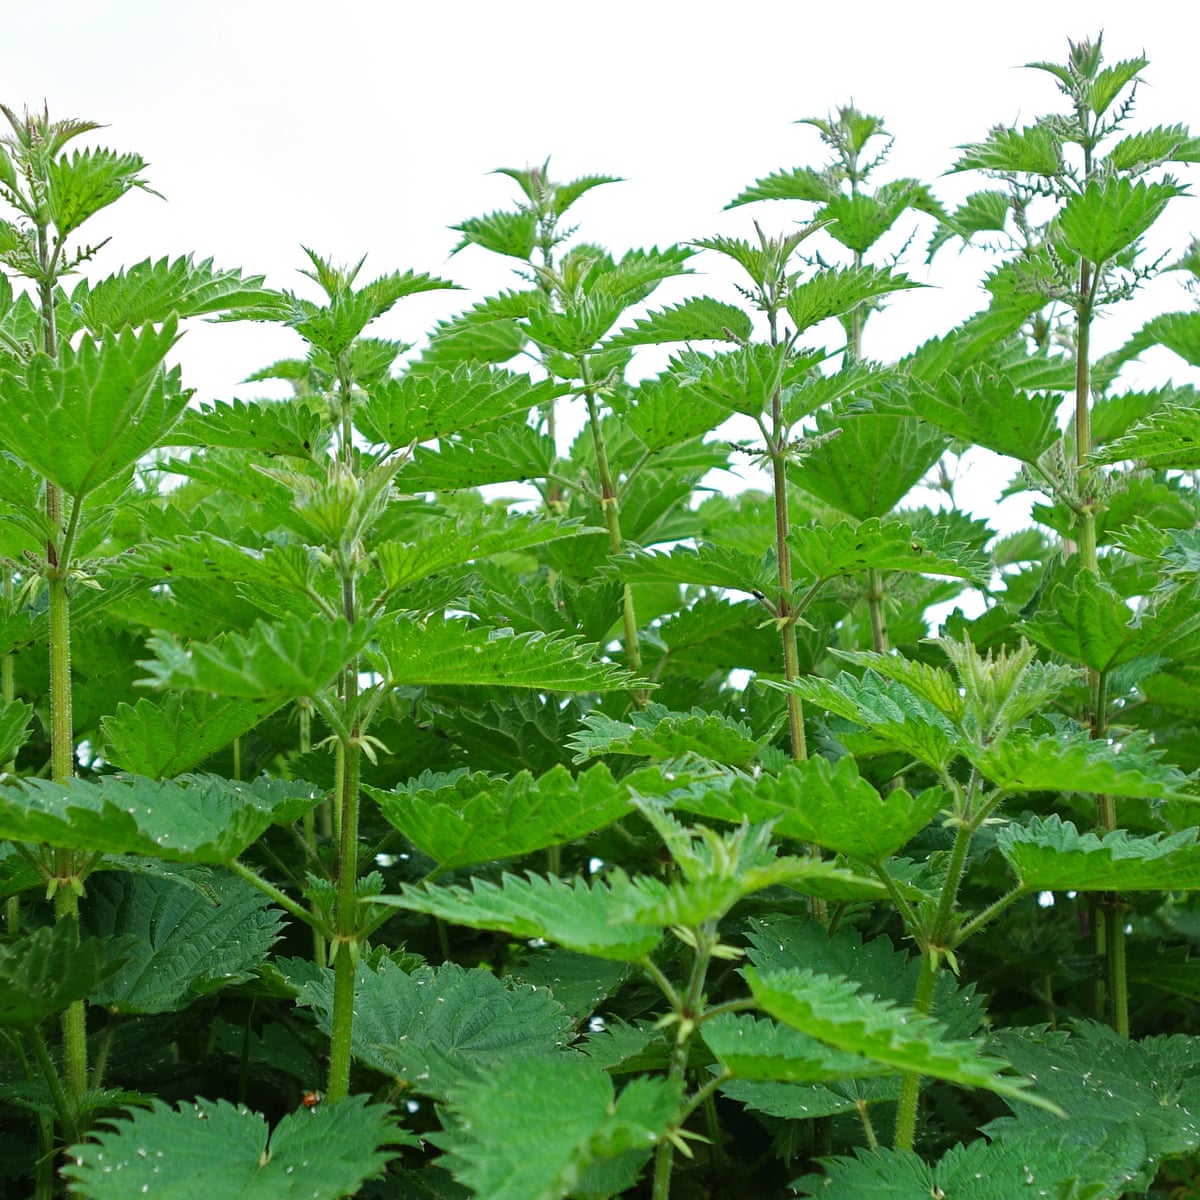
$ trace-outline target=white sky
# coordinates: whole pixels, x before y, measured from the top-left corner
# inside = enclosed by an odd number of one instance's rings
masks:
[[[363,277],[407,267],[448,276],[472,290],[415,297],[401,303],[376,331],[413,341],[440,318],[513,281],[504,262],[473,248],[447,262],[456,221],[514,203],[514,184],[490,170],[551,159],[554,178],[608,172],[629,182],[596,190],[576,205],[584,236],[614,249],[750,231],[752,215],[779,231],[802,214],[800,206],[772,204],[722,213],[723,206],[755,178],[781,168],[821,164],[826,156],[814,130],[791,123],[849,102],[884,118],[897,143],[879,180],[908,174],[923,179],[947,202],[987,184],[980,177],[942,178],[959,143],[982,139],[993,123],[1028,122],[1062,102],[1049,75],[1016,69],[1033,59],[1064,60],[1067,40],[1103,32],[1109,60],[1145,53],[1150,61],[1132,128],[1181,121],[1200,131],[1194,65],[1200,18],[1185,3],[1048,0],[991,5],[923,0],[837,2],[609,0],[318,3],[306,0],[1,0],[0,100],[15,108],[48,102],[52,116],[86,117],[106,123],[104,143],[144,155],[149,181],[168,201],[135,194],[87,227],[90,240],[113,234],[92,273],[104,273],[146,257],[190,251],[267,276],[273,287],[300,286],[301,242],[341,262],[369,253]],[[940,289],[902,295],[880,319],[868,352],[882,358],[901,353],[979,307],[979,261],[960,260],[947,248],[927,275],[918,253],[908,269]],[[193,327],[179,348],[187,382],[203,400],[261,391],[238,384],[250,371],[302,348],[294,334],[264,326]],[[1148,293],[1122,330],[1161,310],[1189,306],[1177,282],[1165,281]],[[1200,227],[1194,200],[1179,200],[1172,218],[1176,250]],[[658,295],[663,302],[703,290],[735,300],[724,279],[700,277]],[[1159,379],[1181,367],[1164,359]]]

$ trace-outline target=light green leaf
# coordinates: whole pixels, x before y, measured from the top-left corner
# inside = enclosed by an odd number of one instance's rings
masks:
[[[547,1056],[561,1051],[572,1037],[573,1019],[544,989],[508,986],[487,969],[469,970],[450,962],[438,968],[420,967],[410,974],[385,957],[374,968],[361,964],[355,977],[353,1054],[360,1062],[397,1080],[405,1088],[442,1100],[456,1096],[459,1085],[487,1074],[506,1070],[515,1062],[531,1056]],[[315,1009],[318,1027],[328,1035],[332,1027],[334,981],[332,969],[322,970],[311,979],[304,978],[312,968],[305,964],[297,1004]],[[280,965],[286,977],[289,968],[286,962]]]
[[[814,203],[824,203],[836,195],[836,187],[825,174],[806,167],[801,167],[775,173],[757,180],[754,185],[747,188],[725,207],[726,209],[757,201],[773,199],[806,201]]]
[[[1025,826],[1009,825],[997,833],[997,844],[1026,890],[1070,891],[1164,891],[1200,889],[1200,846],[1194,829],[1170,835],[1134,837],[1126,830],[1115,830],[1101,838],[1090,832],[1080,833],[1073,824],[1053,814],[1045,818],[1032,818]]]
[[[16,841],[111,854],[136,854],[178,862],[218,864],[235,858],[273,823],[290,823],[316,804],[321,795],[309,784],[262,778],[245,784],[209,776],[184,776],[174,782],[113,775],[91,780],[75,779],[66,785],[36,778],[0,787],[0,835]]]
[[[540,1058],[518,1059],[488,1078],[462,1088],[455,1098],[454,1123],[446,1133],[431,1138],[449,1151],[443,1161],[457,1178],[487,1200],[557,1200],[565,1194],[601,1200],[623,1193],[632,1186],[658,1141],[674,1123],[679,1099],[677,1088],[665,1079],[635,1079],[617,1096],[610,1075],[585,1059]]]
[[[620,562],[621,577],[630,583],[681,583],[724,588],[748,593],[763,592],[777,584],[773,564],[762,556],[702,541],[695,549],[684,546],[676,546],[669,552],[639,552]]]
[[[230,403],[217,403],[189,410],[161,444],[172,446],[215,446],[245,450],[268,456],[286,456],[323,464],[332,439],[317,409],[304,400],[258,401],[250,403],[235,399]]]
[[[693,754],[729,766],[748,767],[770,738],[754,736],[749,726],[722,715],[695,708],[689,713],[672,712],[661,705],[651,703],[639,711],[629,712],[626,721],[618,721],[599,712],[591,712],[584,717],[582,728],[572,735],[568,746],[576,751],[574,762],[580,763],[601,754],[631,755],[663,761]]]
[[[526,376],[479,365],[463,365],[447,370],[408,374],[400,379],[386,379],[372,388],[366,400],[355,409],[355,424],[373,443],[399,448],[456,433],[519,411],[545,404],[568,390],[567,385],[550,380],[535,383]]]
[[[1191,136],[1187,126],[1177,124],[1169,126],[1158,126],[1125,136],[1110,148],[1106,157],[1106,163],[1117,170],[1135,172],[1154,167],[1169,161],[1182,162],[1194,162],[1200,160],[1200,139]]]
[[[57,360],[38,352],[29,363],[23,376],[0,372],[0,398],[7,418],[0,425],[0,446],[77,499],[130,471],[140,457],[160,442],[185,407],[189,395],[180,388],[178,368],[164,372],[162,362],[176,340],[176,320],[171,316],[158,331],[149,326],[138,332],[128,328],[117,334],[107,330],[99,341],[85,337],[77,348],[64,344]]]
[[[1014,128],[997,128],[990,133],[987,141],[958,147],[965,152],[953,166],[953,171],[982,170],[1002,174],[1014,173],[1039,175],[1053,177],[1062,173],[1063,166],[1061,145],[1048,125],[1037,124],[1018,130]]]
[[[470,245],[478,245],[492,252],[529,261],[536,247],[538,216],[531,208],[517,211],[497,211],[481,216],[470,218],[451,228],[463,235],[451,253],[455,254]]]
[[[904,275],[873,267],[859,267],[839,270],[827,270],[792,288],[786,299],[787,312],[795,324],[796,332],[801,333],[829,317],[844,315],[866,303],[895,291],[923,286]]]
[[[1055,1112],[1056,1106],[1039,1096],[1025,1091],[1030,1081],[1002,1074],[1009,1065],[1003,1060],[980,1054],[977,1042],[947,1040],[939,1023],[914,1011],[861,994],[857,982],[794,969],[761,974],[751,966],[743,972],[759,1005],[776,1019],[838,1049],[854,1052],[882,1065],[993,1092],[1011,1100],[1021,1100]]]
[[[625,416],[628,427],[651,453],[686,443],[717,428],[735,410],[721,404],[710,394],[689,386],[675,375],[669,372],[639,384],[632,396]]]
[[[170,778],[185,772],[247,732],[278,707],[274,700],[256,701],[214,696],[206,692],[174,692],[152,700],[143,696],[134,706],[119,703],[116,714],[101,717],[104,758],[128,773],[155,778]]]
[[[405,686],[476,685],[559,691],[611,691],[629,687],[632,678],[627,671],[591,658],[595,649],[566,638],[483,630],[458,620],[430,620],[425,626],[403,619],[380,625],[376,632],[380,663],[392,684]]]
[[[651,313],[635,322],[633,326],[619,331],[606,340],[606,345],[611,347],[711,340],[745,343],[751,338],[753,330],[750,317],[739,307],[704,296],[699,296]]]
[[[1046,604],[1041,607],[1032,619],[1021,623],[1020,631],[1038,644],[1063,655],[1071,661],[1102,672],[1136,656],[1140,630],[1132,626],[1133,615],[1127,603],[1114,588],[1089,571],[1080,571],[1072,583],[1055,585]]]
[[[526,325],[526,331],[530,339],[540,347],[572,357],[587,353],[610,331],[630,303],[624,295],[598,295],[584,297],[571,303],[562,311],[542,311],[531,314]]]
[[[580,838],[611,824],[629,811],[628,786],[615,781],[606,766],[599,764],[575,778],[561,765],[535,779],[528,771],[507,780],[492,780],[478,775],[462,777],[440,787],[413,787],[393,792],[369,789],[387,820],[444,869],[521,856]]]
[[[776,393],[801,381],[820,357],[794,357],[786,343],[775,346],[753,343],[734,350],[710,356],[689,350],[672,360],[672,369],[688,387],[688,396],[694,395],[728,412],[739,412],[753,418],[771,410],[772,399]]]
[[[1089,180],[1082,191],[1071,195],[1058,217],[1059,229],[1068,246],[1084,258],[1094,263],[1103,263],[1136,242],[1154,223],[1172,198],[1186,193],[1172,183],[1131,182],[1127,177],[1110,176],[1102,181]]]
[[[1140,468],[1194,470],[1200,467],[1200,408],[1168,404],[1152,413],[1126,434],[1103,448],[1094,458],[1103,463],[1134,461]]]
[[[251,978],[281,934],[281,912],[270,908],[268,898],[258,889],[222,871],[196,871],[195,880],[204,890],[184,887],[168,879],[122,872],[104,872],[90,878],[82,928],[97,938],[130,938],[134,951],[122,968],[90,992],[90,1001],[126,1013],[160,1013],[178,1011],[200,997]]]
[[[95,1132],[90,1140],[69,1148],[62,1172],[70,1181],[71,1194],[91,1200],[124,1200],[144,1194],[157,1194],[175,1200],[336,1200],[356,1192],[362,1183],[381,1174],[392,1156],[382,1148],[415,1141],[395,1128],[388,1105],[372,1105],[364,1095],[343,1102],[287,1113],[271,1131],[262,1115],[224,1101],[180,1102],[175,1109],[156,1099],[149,1110],[107,1122],[112,1127]]]
[[[90,148],[72,153],[49,156],[45,169],[45,210],[60,239],[64,239],[93,215],[113,203],[134,187],[150,191],[140,174],[146,164],[137,154],[121,154],[105,148]]]
[[[477,877],[470,888],[429,886],[405,889],[401,895],[380,897],[377,902],[434,915],[450,922],[476,928],[497,929],[521,938],[543,938],[567,949],[601,958],[637,962],[651,952],[661,939],[663,930],[631,922],[620,923],[615,916],[611,886],[600,881],[589,885],[579,878],[571,882],[534,876],[523,878],[505,873],[500,887]]]
[[[442,439],[436,448],[421,446],[415,452],[411,461],[403,466],[397,476],[399,484],[411,492],[429,491],[451,491],[513,481],[524,482],[543,478],[551,471],[555,456],[555,447],[552,440],[530,425],[507,424],[501,428],[468,435],[461,439]]]
[[[7,764],[14,758],[17,752],[30,736],[29,720],[33,713],[32,706],[20,700],[12,700],[7,702],[0,701],[0,764]]]
[[[139,662],[149,675],[139,682],[144,686],[181,688],[258,701],[275,700],[279,705],[288,700],[317,694],[365,648],[373,632],[369,622],[360,621],[351,626],[342,617],[332,621],[317,621],[294,613],[275,623],[257,622],[247,634],[231,634],[219,642],[183,644],[168,633],[150,638],[147,645],[157,657]]]

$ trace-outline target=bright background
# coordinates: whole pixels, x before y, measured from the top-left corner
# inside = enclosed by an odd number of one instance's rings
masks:
[[[1048,74],[1018,69],[1029,60],[1064,61],[1068,41],[1103,32],[1108,60],[1144,54],[1151,60],[1130,129],[1180,121],[1198,128],[1194,52],[1200,19],[1179,3],[1048,0],[990,5],[922,0],[813,4],[798,0],[681,3],[644,0],[330,4],[311,0],[11,0],[3,5],[0,100],[16,109],[48,103],[52,117],[84,117],[106,123],[104,143],[145,157],[149,181],[167,200],[135,193],[87,227],[90,240],[113,236],[90,270],[99,275],[144,258],[188,252],[266,276],[273,287],[300,287],[301,243],[342,262],[370,254],[362,278],[407,267],[450,277],[470,290],[404,300],[377,328],[381,334],[414,341],[437,320],[514,281],[505,263],[473,247],[450,260],[456,221],[514,203],[515,185],[490,170],[551,160],[552,178],[606,172],[628,181],[589,193],[572,212],[586,237],[615,251],[723,233],[750,235],[752,216],[777,232],[808,211],[804,205],[764,204],[723,213],[723,206],[754,179],[777,169],[824,163],[827,151],[812,128],[791,123],[849,103],[884,119],[896,142],[878,180],[915,175],[949,204],[985,185],[980,176],[944,177],[959,143],[983,139],[992,124],[1027,123],[1064,102]],[[901,295],[868,328],[867,354],[885,359],[902,353],[980,307],[983,258],[945,248],[929,274],[922,255],[930,225],[902,217],[898,235],[917,234],[906,269],[939,287]],[[236,326],[191,328],[180,347],[186,380],[202,400],[264,393],[263,385],[240,386],[250,372],[301,347],[286,329]],[[1154,312],[1190,305],[1177,280],[1168,276],[1098,330],[1097,348],[1108,349]],[[1200,222],[1192,200],[1179,200],[1169,209],[1163,248],[1181,250]],[[736,300],[724,273],[665,286],[655,303],[700,291]],[[1181,366],[1168,358],[1151,361],[1156,383]],[[979,481],[1012,472],[981,460]],[[705,254],[697,270],[721,271]]]

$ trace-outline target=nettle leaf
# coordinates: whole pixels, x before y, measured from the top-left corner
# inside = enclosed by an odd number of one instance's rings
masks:
[[[146,164],[139,155],[127,153],[123,154],[104,148],[90,148],[70,154],[46,155],[44,200],[45,210],[59,238],[64,239],[94,214],[113,203],[134,187],[150,190],[140,175]]]
[[[174,692],[153,700],[143,697],[133,706],[120,703],[116,713],[100,718],[105,760],[129,773],[154,778],[170,778],[185,772],[250,730],[277,708],[275,700],[257,701],[214,696],[206,692]]]
[[[521,320],[547,303],[539,290],[508,291],[482,301],[450,320],[438,322],[421,357],[412,369],[413,373],[427,373],[468,363],[504,363],[520,353],[528,340]]]
[[[998,128],[993,130],[985,142],[960,146],[964,153],[954,165],[953,171],[982,170],[1003,174],[1014,173],[1029,173],[1052,177],[1059,175],[1063,169],[1060,144],[1050,126],[1039,124],[1018,130],[1014,128]]]
[[[993,1092],[1011,1100],[1020,1100],[1056,1112],[1057,1106],[1038,1095],[1027,1092],[1028,1080],[1002,1074],[1010,1066],[1004,1060],[980,1054],[978,1042],[946,1040],[941,1024],[912,1010],[861,994],[857,982],[795,969],[763,973],[750,966],[743,971],[756,1001],[771,1017],[839,1049],[854,1052],[883,1065]]]
[[[967,241],[977,233],[1004,231],[1012,205],[1012,199],[1008,192],[997,190],[986,190],[970,194],[964,202],[945,218],[930,242],[926,261],[931,261],[937,250],[953,237],[957,236]]]
[[[366,620],[351,625],[343,619],[317,621],[298,614],[290,614],[276,623],[257,622],[246,635],[234,633],[216,642],[184,644],[169,634],[151,637],[147,644],[157,657],[138,662],[149,674],[139,684],[159,688],[181,688],[258,701],[273,700],[279,702],[317,694],[364,650],[374,630]]]
[[[835,240],[858,254],[864,254],[889,230],[907,209],[914,208],[939,216],[945,215],[926,187],[911,179],[897,179],[881,185],[873,195],[861,192],[843,193],[832,197],[816,215],[818,220],[834,220],[828,231]]]
[[[449,922],[476,928],[501,930],[519,938],[543,938],[570,950],[602,958],[636,962],[648,955],[660,942],[663,929],[628,921],[621,924],[615,916],[612,886],[604,882],[585,883],[581,878],[568,883],[553,877],[530,876],[525,878],[505,873],[499,886],[482,879],[474,879],[470,890],[462,887],[406,887],[400,896],[379,897],[377,902],[437,916]]]
[[[991,369],[941,372],[932,383],[915,378],[903,395],[904,408],[953,437],[1026,462],[1034,462],[1062,436],[1056,419],[1062,396],[1051,393],[1030,393],[1027,383],[1018,383],[1012,374]]]
[[[611,691],[629,687],[632,677],[627,671],[592,658],[595,649],[573,639],[536,634],[511,634],[508,630],[487,631],[458,620],[432,621],[423,626],[413,621],[403,620],[381,624],[376,633],[380,663],[392,684],[409,686],[483,686],[560,691]]]
[[[90,878],[82,928],[98,938],[128,938],[135,950],[122,968],[90,992],[90,1001],[126,1013],[158,1013],[178,1011],[201,996],[250,979],[282,932],[282,913],[269,907],[269,900],[261,891],[234,876],[218,871],[195,874],[204,891],[182,886],[172,880],[122,872],[105,872]]]
[[[630,327],[619,331],[606,340],[606,346],[614,347],[711,340],[744,343],[750,341],[753,331],[751,318],[739,307],[704,296],[690,298],[679,304],[655,311],[638,320]]]
[[[71,293],[71,305],[77,306],[86,328],[96,335],[104,328],[115,330],[162,320],[173,311],[181,318],[227,312],[248,307],[257,308],[271,301],[274,294],[263,288],[264,276],[244,276],[240,270],[214,270],[211,257],[197,262],[191,254],[170,261],[166,256],[156,261],[147,259],[94,283],[82,280]]]
[[[773,563],[763,556],[703,541],[694,549],[678,545],[668,552],[654,551],[638,552],[618,561],[622,578],[631,583],[679,583],[722,588],[750,593],[764,592],[777,585]]]
[[[451,1128],[429,1138],[448,1151],[442,1161],[460,1181],[488,1200],[556,1200],[566,1194],[603,1200],[624,1192],[633,1185],[659,1139],[672,1127],[680,1099],[677,1087],[666,1079],[642,1078],[630,1082],[618,1096],[608,1072],[584,1059],[526,1058],[507,1064],[504,1071],[464,1087],[456,1094]]]
[[[1151,346],[1161,345],[1172,351],[1193,366],[1200,365],[1200,312],[1189,311],[1161,314],[1145,324],[1141,330],[1133,336],[1119,354],[1122,359],[1133,358]]]
[[[108,1119],[111,1128],[93,1132],[90,1140],[70,1147],[62,1174],[71,1180],[70,1193],[91,1200],[127,1200],[132,1196],[168,1192],[172,1200],[268,1200],[335,1200],[356,1192],[365,1181],[380,1175],[393,1155],[383,1148],[416,1142],[395,1127],[389,1106],[370,1104],[366,1096],[354,1096],[343,1102],[287,1113],[272,1130],[263,1116],[225,1101],[180,1102],[175,1110],[159,1099],[129,1119]]]
[[[1002,789],[1013,792],[1066,791],[1155,799],[1176,799],[1194,803],[1197,797],[1186,790],[1186,777],[1178,769],[1162,761],[1162,752],[1151,750],[1136,740],[1121,746],[1090,738],[1084,733],[1039,738],[1019,729],[982,749],[968,751],[968,756],[983,776]]]
[[[821,415],[817,422],[817,434],[840,432],[812,447],[797,464],[789,466],[789,480],[839,511],[860,520],[882,517],[889,513],[925,475],[945,450],[948,438],[933,426],[914,418],[889,413],[864,411]]]
[[[797,1083],[812,1083],[889,1074],[892,1068],[852,1052],[836,1049],[796,1029],[757,1017],[720,1014],[705,1022],[701,1030],[705,1043],[722,1066],[737,1079]]]
[[[722,1093],[744,1105],[749,1110],[791,1121],[848,1113],[857,1113],[867,1106],[886,1102],[893,1103],[898,1099],[900,1084],[899,1076],[890,1074],[882,1077],[851,1079],[829,1086],[766,1081],[749,1081],[735,1080],[721,1086]]]
[[[755,779],[735,778],[725,788],[689,789],[676,800],[676,808],[726,820],[773,821],[777,835],[813,843],[856,860],[875,863],[896,853],[922,829],[947,802],[947,797],[935,787],[915,796],[898,787],[883,797],[870,783],[860,777],[853,757],[847,755],[834,764],[818,756],[783,768],[778,775],[763,775]]]
[[[616,992],[630,975],[630,968],[622,963],[603,960],[555,948],[535,950],[512,966],[510,978],[525,986],[544,989],[579,1022],[593,1014],[603,1001]]]
[[[494,1071],[501,1073],[523,1058],[556,1054],[571,1040],[574,1019],[545,989],[510,986],[486,969],[467,969],[451,962],[437,968],[420,967],[409,974],[385,956],[374,968],[360,964],[355,979],[352,1053],[360,1062],[397,1080],[405,1088],[442,1100],[456,1097],[460,1085]],[[297,1004],[315,1009],[318,1027],[327,1034],[331,1033],[334,989],[333,969],[325,969],[310,979],[311,965],[297,961],[300,989]],[[286,977],[290,971],[286,961],[280,965]]]
[[[955,527],[949,523],[925,522],[919,533],[903,521],[871,518],[859,523],[843,521],[830,528],[817,525],[793,528],[789,536],[795,567],[814,579],[827,580],[870,570],[925,573],[983,580],[990,568],[986,557],[962,542],[953,540]]]
[[[876,298],[896,291],[924,286],[901,274],[894,274],[889,270],[871,267],[857,267],[838,270],[826,270],[791,289],[786,298],[787,312],[795,324],[796,332],[801,333],[828,318],[843,315]]]
[[[719,403],[710,394],[702,394],[672,373],[668,372],[656,378],[643,381],[632,394],[625,415],[626,424],[649,451],[655,452],[683,444],[716,428],[734,411]]]
[[[391,793],[369,789],[386,819],[443,869],[521,856],[580,838],[611,824],[629,811],[628,785],[616,782],[607,767],[600,763],[575,778],[561,765],[535,779],[527,770],[508,780],[493,780],[478,775],[461,777],[440,787],[416,787]]]
[[[8,763],[14,758],[17,752],[30,737],[29,721],[33,713],[33,706],[18,700],[11,700],[6,702],[0,702],[0,763]]]
[[[530,339],[539,346],[567,356],[577,356],[587,353],[606,335],[625,310],[630,302],[624,294],[615,296],[605,295],[588,296],[571,302],[563,311],[544,310],[531,314],[527,321],[526,331]]]
[[[770,411],[773,396],[779,391],[801,380],[818,359],[794,356],[786,343],[775,346],[753,343],[732,351],[710,356],[689,350],[673,359],[671,369],[689,386],[688,396],[697,396],[725,410],[755,417]]]
[[[1072,194],[1057,217],[1059,231],[1070,248],[1078,254],[1094,263],[1103,263],[1138,240],[1160,216],[1170,199],[1185,194],[1184,190],[1172,183],[1135,181],[1123,176],[1110,176],[1101,181],[1089,180],[1081,191]]]
[[[457,521],[454,528],[425,533],[418,542],[384,542],[373,547],[372,556],[381,571],[386,588],[392,591],[452,567],[456,567],[499,553],[516,552],[563,538],[598,530],[587,530],[576,521],[560,521],[537,514],[505,514],[498,518],[485,516],[469,521]]]
[[[602,754],[630,755],[664,761],[692,754],[729,766],[748,767],[770,739],[769,735],[755,737],[747,724],[696,707],[686,714],[673,712],[661,705],[650,703],[641,710],[629,713],[627,721],[618,721],[599,712],[588,713],[583,720],[582,727],[571,736],[568,744],[576,753],[574,761],[580,763]]]
[[[36,778],[0,787],[0,835],[16,841],[111,854],[136,854],[177,862],[220,864],[235,858],[273,823],[290,824],[318,802],[321,794],[309,784],[262,778],[244,784],[211,776],[184,776],[174,782],[113,775],[92,780],[74,779],[64,785]]]
[[[401,467],[396,480],[409,491],[450,491],[512,481],[522,482],[543,478],[550,473],[556,454],[553,440],[529,425],[508,424],[503,427],[453,440],[443,438],[436,448],[421,446],[416,450],[410,462]]]
[[[1073,824],[1054,814],[1045,818],[1033,818],[1025,825],[1010,825],[997,832],[997,844],[1026,890],[1069,891],[1111,891],[1115,892],[1189,890],[1200,888],[1200,846],[1194,828],[1170,835],[1134,837],[1126,829],[1116,830],[1101,838],[1090,832],[1080,833]]]
[[[873,670],[869,670],[859,679],[843,671],[833,680],[805,677],[786,684],[766,679],[760,680],[763,685],[797,693],[807,702],[866,727],[882,745],[907,753],[937,770],[944,770],[953,759],[967,750],[968,742],[951,721],[931,704],[905,686],[883,678]]]
[[[536,247],[538,217],[531,208],[515,211],[500,210],[481,216],[470,218],[451,228],[463,235],[450,254],[454,254],[471,245],[478,245],[493,252],[527,261],[531,258]]]
[[[134,951],[131,942],[123,939],[104,941],[94,937],[80,940],[77,924],[71,919],[64,919],[0,946],[0,1027],[30,1030],[48,1018],[87,996],[122,967]]]
[[[1157,469],[1195,470],[1200,467],[1200,407],[1167,405],[1147,417],[1124,436],[1111,443],[1093,457],[1102,462],[1134,461],[1140,466]]]
[[[826,174],[806,167],[800,167],[775,173],[757,180],[754,184],[743,191],[725,207],[731,208],[760,200],[778,199],[806,201],[816,203],[826,202],[837,194],[836,186]]]
[[[1020,631],[1038,644],[1063,655],[1071,661],[1102,672],[1136,656],[1140,632],[1131,624],[1133,615],[1127,603],[1115,589],[1091,572],[1081,570],[1070,584],[1056,584],[1050,595],[1049,603],[1043,605],[1032,619],[1021,623]]]
[[[480,365],[460,365],[451,370],[437,370],[427,373],[411,373],[399,379],[386,379],[370,389],[367,399],[355,408],[355,425],[373,443],[399,448],[460,432],[510,414],[545,404],[570,390],[568,385],[550,379],[535,383],[527,376]]]
[[[139,331],[127,328],[118,334],[107,330],[99,340],[84,338],[77,348],[69,344],[60,347],[58,360],[38,352],[29,363],[23,376],[0,372],[0,397],[7,417],[0,425],[0,449],[5,449],[76,499],[129,471],[141,456],[158,444],[186,406],[189,394],[181,389],[178,368],[164,372],[162,362],[176,340],[177,319],[169,317],[158,330],[148,326]]]
[[[317,409],[303,400],[267,400],[248,402],[235,399],[229,403],[215,403],[188,411],[161,444],[172,446],[214,446],[245,450],[268,456],[284,456],[323,463],[332,439]]]

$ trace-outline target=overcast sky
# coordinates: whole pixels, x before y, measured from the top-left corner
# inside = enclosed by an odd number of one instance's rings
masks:
[[[1150,60],[1133,127],[1180,121],[1200,127],[1194,72],[1199,19],[1180,3],[1049,0],[987,4],[919,0],[672,2],[651,0],[395,3],[316,3],[311,0],[3,0],[0,100],[14,108],[48,102],[51,114],[103,121],[105,144],[144,155],[149,181],[167,200],[134,194],[87,228],[90,237],[113,235],[92,272],[102,274],[145,257],[189,251],[265,275],[274,287],[300,286],[301,242],[341,262],[369,254],[364,276],[410,268],[449,276],[472,290],[421,296],[401,303],[379,332],[413,341],[436,320],[511,282],[506,264],[474,248],[447,260],[456,238],[447,225],[514,202],[512,182],[489,171],[551,159],[554,178],[607,172],[628,182],[594,191],[575,208],[584,236],[614,249],[749,231],[752,215],[780,229],[801,215],[798,205],[721,211],[753,179],[783,167],[821,164],[825,153],[814,130],[792,123],[849,102],[884,118],[896,144],[880,179],[916,175],[948,202],[984,184],[979,178],[941,178],[960,143],[983,138],[991,124],[1027,122],[1061,104],[1050,76],[1018,68],[1032,59],[1064,60],[1067,40],[1103,32],[1109,59],[1145,54]],[[227,326],[190,330],[180,348],[186,380],[205,399],[252,393],[238,382],[258,366],[300,350],[299,340],[282,329]],[[918,254],[909,271],[941,287],[899,297],[867,351],[881,357],[898,354],[978,307],[978,263],[960,264],[950,249],[927,275]],[[1181,200],[1172,217],[1177,249],[1200,224],[1194,200]],[[1146,296],[1143,315],[1188,304],[1173,280]],[[705,289],[732,300],[727,282],[688,279],[681,294]]]

